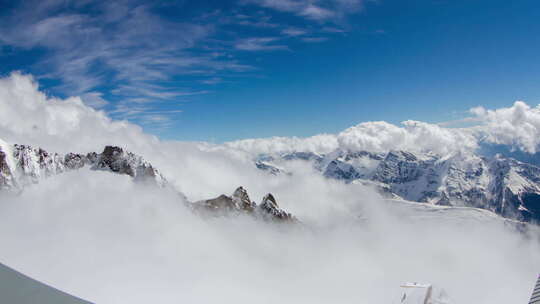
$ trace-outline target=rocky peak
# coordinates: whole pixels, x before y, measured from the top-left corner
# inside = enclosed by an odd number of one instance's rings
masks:
[[[251,210],[255,207],[255,203],[251,201],[249,196],[246,190],[241,186],[236,189],[232,195],[232,199],[236,206],[240,209],[247,210]]]
[[[5,189],[10,189],[19,190],[30,184],[38,183],[41,179],[67,171],[79,169],[88,166],[94,170],[105,170],[120,174],[125,174],[133,177],[137,181],[150,181],[155,183],[160,186],[166,186],[166,181],[157,170],[152,167],[148,162],[144,161],[141,157],[125,151],[121,148],[112,146],[107,146],[102,153],[91,152],[86,155],[74,153],[69,153],[65,155],[49,152],[41,148],[34,148],[30,146],[16,144],[12,146],[0,141],[0,175],[0,190]]]
[[[137,181],[149,182],[148,181],[157,183],[159,186],[163,186],[166,182],[159,172],[149,163],[143,159],[143,158],[116,146],[106,146],[101,154],[97,155],[96,160],[92,168],[99,170],[109,170],[116,173],[129,175]],[[88,155],[87,159],[92,159],[94,155]]]
[[[275,219],[282,220],[294,220],[294,218],[291,214],[286,212],[279,207],[275,198],[271,193],[268,193],[268,194],[264,196],[260,205],[258,206],[264,216],[268,216],[269,215]]]
[[[241,213],[263,218],[266,220],[289,221],[297,221],[291,214],[284,211],[277,204],[276,200],[272,194],[267,194],[259,205],[251,201],[247,192],[243,187],[238,187],[234,192],[232,196],[221,195],[215,198],[206,200],[199,201],[189,204],[196,211],[212,215],[228,215],[236,213]]]
[[[134,160],[134,155],[131,153],[124,153],[123,149],[119,147],[115,146],[106,146],[104,150],[100,155],[97,162],[94,166],[95,169],[107,169],[117,173],[126,174],[135,177],[135,172],[132,164]]]

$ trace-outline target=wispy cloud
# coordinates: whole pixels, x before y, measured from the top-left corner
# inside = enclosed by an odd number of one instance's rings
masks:
[[[259,5],[259,6],[283,12],[291,13],[309,19],[322,22],[327,21],[335,21],[347,15],[358,11],[362,9],[363,1],[361,0],[246,0],[245,3]]]
[[[81,98],[86,105],[97,109],[101,108],[110,103],[103,98],[103,93],[99,92],[87,92],[81,96]]]
[[[282,34],[293,37],[296,36],[301,36],[307,34],[307,31],[299,28],[288,27],[290,28],[286,28],[281,31]]]
[[[14,52],[29,50],[37,50],[41,57],[30,68],[38,79],[52,79],[55,84],[52,90],[65,95],[79,95],[88,106],[107,111],[117,111],[118,106],[131,104],[133,110],[124,112],[129,119],[136,119],[145,113],[159,108],[163,101],[180,101],[189,96],[209,93],[205,87],[224,82],[232,75],[257,70],[256,63],[248,58],[247,53],[290,50],[289,43],[294,40],[301,42],[322,42],[330,35],[342,31],[337,21],[362,8],[362,0],[243,0],[233,3],[228,11],[208,7],[206,13],[178,18],[172,18],[160,13],[163,4],[151,4],[136,0],[102,2],[61,0],[30,0],[11,4],[0,12],[0,51],[8,46]],[[288,23],[279,18],[280,13],[291,14],[310,24],[300,26],[294,22]],[[181,2],[165,4],[179,10],[185,4]],[[143,109],[136,106],[142,103],[149,104]],[[159,115],[152,120],[158,123]],[[177,79],[192,79],[183,82]],[[158,103],[154,108],[150,103]]]
[[[235,44],[235,48],[239,50],[248,51],[266,51],[283,50],[287,50],[288,48],[286,45],[272,44],[280,39],[273,37],[264,37],[260,38],[258,37],[256,38],[250,38],[242,39]]]
[[[310,43],[315,43],[324,42],[328,40],[328,37],[306,37],[302,38],[302,41]]]

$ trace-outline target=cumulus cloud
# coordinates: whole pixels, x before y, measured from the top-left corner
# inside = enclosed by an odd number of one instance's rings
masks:
[[[306,138],[292,137],[276,137],[256,139],[247,139],[229,142],[223,144],[227,147],[233,148],[256,154],[275,153],[285,152],[304,151],[319,153],[328,153],[338,148],[339,146],[336,136],[331,134],[321,134]]]
[[[540,106],[532,107],[521,101],[516,101],[511,107],[492,110],[486,109],[483,107],[478,107],[471,109],[471,113],[475,115],[482,124],[480,130],[487,141],[498,144],[509,145],[529,153],[537,153],[540,142]]]
[[[146,148],[153,143],[157,142],[156,138],[143,132],[139,126],[123,121],[113,121],[104,112],[95,110],[85,105],[80,97],[72,97],[65,99],[50,97],[38,90],[38,85],[31,76],[15,72],[8,77],[0,78],[0,138],[12,143],[37,145],[53,151],[77,151],[84,152],[93,151],[108,144],[122,145],[137,151]]]
[[[321,153],[327,153],[333,150],[338,149],[357,151],[362,150],[376,152],[387,152],[391,150],[402,150],[414,152],[424,152],[429,151],[442,155],[446,155],[478,149],[480,143],[485,142],[510,146],[528,153],[537,153],[540,142],[540,106],[532,107],[522,101],[516,101],[511,107],[495,109],[487,109],[483,107],[477,107],[469,110],[474,116],[443,124],[433,124],[411,120],[405,121],[400,125],[396,125],[382,121],[364,122],[349,128],[337,134],[324,134],[305,138],[289,137],[277,137],[262,139],[247,139],[226,143],[226,146],[256,153],[275,153],[297,151],[307,151]],[[447,125],[465,124],[465,122],[471,126],[458,128],[445,127]]]
[[[276,153],[299,151],[306,151],[318,153],[327,153],[338,149],[354,151],[387,152],[393,150],[401,150],[415,152],[433,152],[442,155],[446,155],[463,151],[474,151],[478,145],[474,134],[469,130],[444,128],[434,124],[415,121],[404,121],[400,127],[383,121],[377,122],[365,122],[349,128],[337,134],[323,134],[305,138],[289,137],[277,137],[262,139],[248,139],[225,143],[226,146],[250,152],[255,154]]]
[[[396,126],[382,121],[380,122],[371,122],[363,123],[345,130],[338,135],[338,139],[341,148],[351,150],[363,150],[379,152],[386,152],[390,150],[399,150],[424,152],[428,151],[444,155],[461,151],[470,151],[477,148],[476,139],[470,134],[460,129],[451,129],[443,128],[433,124],[415,121],[406,121],[402,123],[403,127]]]

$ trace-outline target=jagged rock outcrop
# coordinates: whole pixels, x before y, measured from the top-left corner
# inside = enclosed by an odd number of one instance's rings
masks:
[[[64,155],[56,153],[51,153],[40,148],[35,148],[25,145],[11,145],[1,142],[0,149],[0,190],[8,190],[19,191],[29,185],[37,183],[42,179],[68,171],[80,169],[88,166],[91,170],[104,170],[120,174],[125,174],[135,178],[133,180],[154,183],[159,186],[165,186],[167,182],[160,173],[141,157],[125,151],[121,147],[108,146],[100,153],[93,152],[86,154],[68,153]]]
[[[238,187],[231,196],[221,195],[217,198],[199,201],[190,204],[195,211],[213,215],[228,215],[236,213],[239,214],[246,214],[262,218],[266,220],[289,222],[297,222],[296,218],[279,207],[273,195],[268,193],[263,199],[260,205],[258,205],[250,199],[246,190],[242,187]]]
[[[246,190],[241,186],[236,189],[232,195],[232,199],[235,205],[235,207],[241,210],[249,211],[249,212],[253,211],[256,206],[257,205],[253,202],[252,202]]]
[[[106,146],[103,152],[99,154],[93,164],[92,169],[99,170],[109,170],[116,173],[129,175],[137,181],[147,181],[154,182],[161,186],[162,186],[166,183],[164,179],[155,168],[141,157],[129,152],[124,151],[122,148],[114,146]]]
[[[272,217],[270,218],[286,221],[294,220],[294,218],[291,214],[286,212],[279,207],[276,200],[272,194],[269,193],[263,197],[261,204],[257,206],[260,214],[266,217]]]
[[[540,221],[540,168],[534,165],[520,162],[514,159],[500,156],[487,158],[471,153],[461,153],[444,157],[431,153],[413,153],[405,151],[391,151],[387,153],[375,153],[364,151],[337,151],[324,155],[308,152],[294,152],[272,157],[266,156],[268,166],[285,166],[284,163],[291,160],[302,160],[312,163],[313,167],[326,177],[343,181],[347,183],[358,183],[373,186],[387,197],[397,197],[412,201],[428,203],[436,205],[473,207],[486,209],[508,218],[527,221],[534,220]]]

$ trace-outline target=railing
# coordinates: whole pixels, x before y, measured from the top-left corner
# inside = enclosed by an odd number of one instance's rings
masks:
[[[529,304],[540,304],[540,274],[539,274],[535,287],[534,286],[533,291]]]

